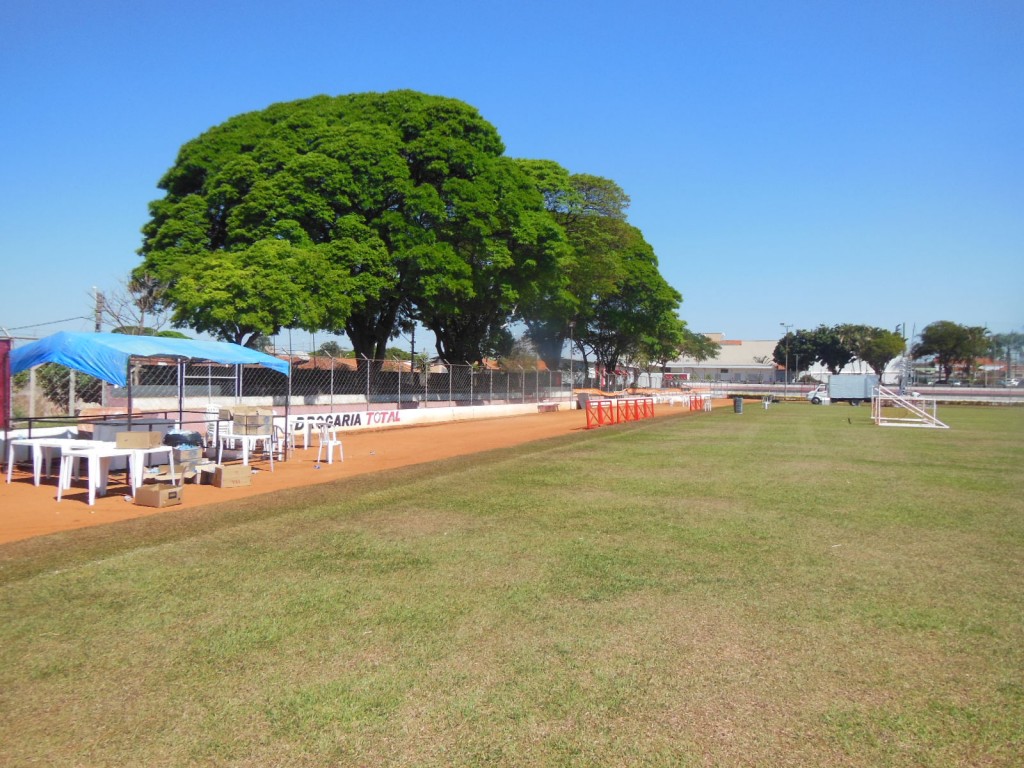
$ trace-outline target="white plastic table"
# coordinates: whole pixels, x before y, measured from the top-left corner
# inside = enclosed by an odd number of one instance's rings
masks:
[[[250,454],[255,451],[257,441],[264,441],[268,446],[267,452],[269,456],[271,472],[274,468],[273,441],[274,433],[244,435],[236,433],[226,435],[220,435],[218,450],[218,464],[222,462],[223,451],[227,443],[236,441],[241,444],[243,465],[248,466]]]
[[[173,475],[173,447],[160,445],[148,448],[117,448],[115,442],[95,441],[85,441],[92,445],[69,448],[62,453],[58,486],[57,502],[61,501],[63,490],[70,487],[74,464],[77,459],[87,460],[88,488],[88,502],[90,506],[94,505],[96,495],[105,496],[111,462],[114,458],[123,457],[128,458],[131,492],[134,497],[136,488],[142,485],[147,457],[164,452],[167,456],[170,470]]]
[[[7,478],[7,483],[11,483],[14,460],[14,448],[19,447],[29,447],[32,451],[34,482],[36,486],[40,485],[43,466],[45,465],[45,474],[49,475],[49,467],[54,454],[60,455],[63,451],[81,446],[85,447],[93,444],[92,440],[73,438],[41,437],[43,438],[14,438],[8,441]]]

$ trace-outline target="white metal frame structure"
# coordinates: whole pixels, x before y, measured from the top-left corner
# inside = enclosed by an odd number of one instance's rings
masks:
[[[940,421],[936,416],[936,399],[916,396],[903,396],[883,386],[874,388],[872,403],[872,419],[877,426],[919,427],[949,429],[948,425]],[[899,409],[900,416],[890,415],[893,409]]]

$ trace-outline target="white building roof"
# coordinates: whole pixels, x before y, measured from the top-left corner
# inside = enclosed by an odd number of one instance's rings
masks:
[[[699,363],[690,357],[682,357],[669,362],[669,370],[701,368],[715,369],[728,368],[763,368],[771,371],[777,367],[773,360],[773,353],[779,340],[727,340],[722,333],[706,333],[707,337],[720,345],[718,357],[709,359]]]

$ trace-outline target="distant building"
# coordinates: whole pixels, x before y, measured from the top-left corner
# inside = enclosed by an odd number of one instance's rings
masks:
[[[680,376],[693,381],[715,381],[739,383],[773,383],[783,381],[783,369],[773,361],[773,353],[779,340],[726,340],[723,333],[706,333],[705,336],[721,346],[718,357],[700,362],[685,356],[669,362],[667,368],[670,375]]]
[[[774,363],[773,354],[779,340],[726,340],[723,333],[706,333],[707,337],[720,345],[719,357],[701,362],[685,357],[669,362],[668,373],[695,381],[712,381],[754,384],[782,383],[785,379],[783,366]],[[795,370],[792,376],[793,380],[809,376],[819,381],[825,381],[829,375],[828,368],[818,363],[807,365],[794,356],[791,363]],[[891,360],[882,374],[882,383],[897,384],[903,371],[903,356]],[[855,360],[842,369],[841,373],[874,373],[873,369],[863,361]]]

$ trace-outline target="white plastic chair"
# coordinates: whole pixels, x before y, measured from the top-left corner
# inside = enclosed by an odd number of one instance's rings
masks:
[[[208,405],[206,409],[206,441],[207,447],[212,447],[219,448],[219,438],[231,434],[233,425],[233,421],[229,420],[221,420],[219,417],[220,407],[216,405]]]
[[[273,443],[278,453],[278,460],[283,461],[289,454],[294,452],[296,445],[294,431],[288,432],[286,437],[285,429],[279,425],[274,425],[273,430]]]
[[[333,449],[337,447],[340,461],[344,462],[344,455],[342,441],[332,434],[331,430],[325,425],[319,425],[319,445],[316,463],[319,465],[325,448],[327,455],[327,464],[333,464]]]

